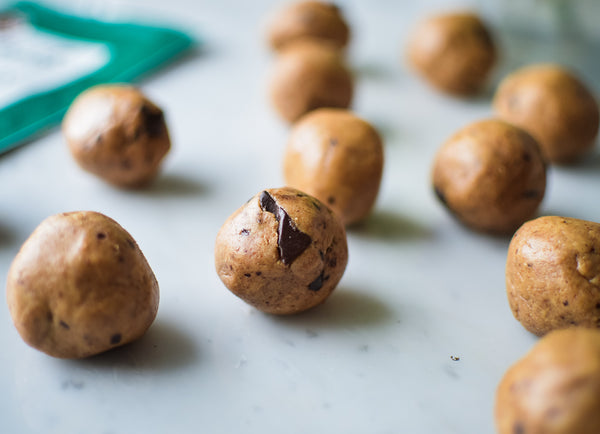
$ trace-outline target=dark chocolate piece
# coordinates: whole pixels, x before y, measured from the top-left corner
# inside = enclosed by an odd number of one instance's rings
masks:
[[[434,191],[437,197],[444,205],[448,205],[447,202],[445,195],[442,191],[441,189],[436,186],[434,187]]]
[[[309,235],[301,231],[294,225],[293,221],[284,209],[278,205],[273,198],[266,190],[260,194],[259,203],[262,210],[273,214],[278,222],[278,245],[279,255],[284,265],[289,265],[311,244],[312,240]]]
[[[115,345],[121,342],[122,337],[123,336],[119,333],[112,335],[110,339],[110,343],[114,345]]]
[[[150,137],[156,137],[161,135],[164,133],[165,129],[164,113],[159,109],[155,109],[147,105],[143,105],[141,108],[141,114],[143,118],[143,128],[145,128],[146,134]]]
[[[308,285],[308,289],[309,289],[313,291],[317,291],[321,289],[326,278],[324,277],[323,270],[320,275],[312,282]]]

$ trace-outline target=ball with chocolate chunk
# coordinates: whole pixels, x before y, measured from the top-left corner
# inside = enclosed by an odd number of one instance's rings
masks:
[[[345,47],[349,40],[350,33],[349,28],[339,8],[335,4],[316,1],[302,1],[282,7],[272,17],[269,24],[268,33],[269,44],[275,50],[280,50],[288,44],[295,41],[305,39],[312,39],[332,44],[336,47],[341,48]]]
[[[500,382],[496,392],[495,409],[495,421],[498,434],[600,434],[600,355],[600,331],[578,327],[551,332],[543,338],[520,360],[515,363],[506,373]]]
[[[417,72],[435,88],[448,93],[461,96],[467,96],[478,92],[486,82],[496,62],[496,47],[491,33],[485,24],[476,14],[465,12],[439,14],[428,18],[421,22],[414,31],[408,45],[408,61]]]
[[[310,194],[324,202],[340,215],[345,224],[352,224],[365,218],[372,209],[378,193],[382,175],[384,158],[381,138],[372,125],[344,109],[321,108],[309,113],[301,118],[292,128],[284,157],[284,174],[287,185],[297,188]]]
[[[466,225],[480,231],[502,234],[510,234],[528,219],[532,218],[544,196],[546,184],[546,168],[538,145],[534,138],[523,130],[500,120],[491,119],[473,123],[454,134],[438,151],[435,157],[432,173],[434,191],[439,199],[453,215]]]
[[[249,304],[262,311],[273,314],[292,314],[307,310],[325,301],[335,288],[343,274],[347,263],[348,254],[345,230],[341,220],[329,208],[313,197],[293,188],[285,187],[261,191],[228,218],[217,235],[215,247],[215,264],[218,275],[228,289]]]
[[[541,64],[525,67],[507,76],[501,83],[494,98],[494,107],[499,117],[526,130],[538,140],[547,161],[560,164],[572,162],[588,152],[595,145],[600,123],[600,115],[597,102],[593,95],[583,82],[570,71],[559,65],[549,64]]]
[[[273,68],[269,85],[271,101],[274,107],[281,117],[289,122],[293,122],[306,113],[321,107],[330,107],[347,108],[351,104],[353,93],[353,78],[341,54],[331,46],[305,40],[287,45],[277,58]]]
[[[110,183],[120,187],[132,188],[146,185],[158,174],[162,162],[170,147],[170,139],[162,110],[149,100],[136,88],[126,85],[102,85],[91,88],[79,95],[72,104],[64,118],[62,128],[65,139],[74,158],[83,169],[94,174]]]
[[[8,273],[7,284],[7,298],[9,310],[18,332],[27,344],[54,357],[63,358],[80,358],[94,355],[130,342],[142,336],[152,323],[157,313],[159,300],[159,288],[153,272],[135,241],[117,222],[97,212],[69,212],[48,217],[35,230],[23,245],[13,261]]]

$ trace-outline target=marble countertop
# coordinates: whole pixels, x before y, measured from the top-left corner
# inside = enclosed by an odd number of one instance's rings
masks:
[[[44,218],[63,211],[97,210],[117,220],[137,241],[158,278],[162,299],[155,323],[140,341],[87,360],[55,360],[27,346],[15,331],[5,302],[0,308],[0,431],[4,433],[87,434],[167,433],[442,433],[446,434],[493,433],[494,390],[504,371],[537,341],[512,317],[505,295],[504,266],[509,239],[476,234],[457,224],[434,198],[429,179],[433,154],[445,139],[467,123],[490,116],[493,87],[471,101],[453,99],[434,92],[409,70],[403,59],[403,48],[412,25],[426,12],[462,3],[442,1],[411,2],[352,0],[342,4],[355,33],[349,58],[358,80],[353,110],[374,124],[384,137],[386,159],[382,186],[375,211],[366,223],[348,232],[350,261],[339,287],[324,305],[294,317],[273,317],[253,310],[222,286],[214,270],[213,250],[216,233],[226,217],[261,189],[282,186],[281,162],[288,129],[272,111],[265,93],[272,58],[263,41],[264,18],[278,2],[272,0],[238,1],[153,0],[53,2],[104,19],[153,21],[174,25],[200,37],[204,43],[201,49],[140,83],[144,92],[165,110],[174,145],[159,179],[146,191],[119,191],[80,171],[69,154],[58,129],[0,158],[0,279],[5,281],[8,268],[21,244]],[[546,196],[539,213],[599,220],[600,157],[596,152],[578,166],[549,169]],[[495,79],[545,52],[507,38]],[[597,80],[590,85],[600,88],[593,65],[582,73]]]

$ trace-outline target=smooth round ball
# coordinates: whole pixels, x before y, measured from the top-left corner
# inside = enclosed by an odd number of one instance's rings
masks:
[[[8,273],[7,286],[7,298],[9,310],[18,332],[27,344],[51,356],[61,358],[84,358],[131,342],[142,336],[152,323],[157,313],[159,301],[159,287],[152,270],[133,238],[115,221],[99,213],[82,211],[59,214],[47,218],[39,225],[23,245],[13,261]]]
[[[157,176],[163,159],[170,149],[170,139],[162,110],[150,101],[136,88],[125,85],[101,85],[89,89],[78,96],[70,107],[63,121],[62,130],[71,153],[78,164],[85,170],[116,186],[128,188],[145,186]]]
[[[330,46],[306,41],[289,44],[275,60],[269,86],[272,104],[281,117],[291,123],[310,111],[323,107],[347,108],[351,104],[353,92],[353,78],[340,53]]]
[[[473,123],[462,129],[450,138],[438,151],[435,157],[432,174],[434,190],[438,198],[456,218],[469,227],[485,232],[501,234],[510,234],[534,215],[545,194],[546,180],[546,168],[536,141],[523,130],[502,121],[492,119]]]
[[[349,28],[339,8],[335,4],[316,1],[303,1],[287,5],[277,11],[271,18],[268,29],[268,38],[270,47],[275,50],[280,50],[290,43],[300,40],[309,39],[326,42],[338,48],[343,48],[348,44],[350,36]]]
[[[478,16],[472,13],[447,13],[429,17],[420,23],[413,32],[409,41],[407,51],[409,64],[430,84],[443,92],[460,96],[467,96],[477,93],[485,84],[496,62],[497,52],[495,44],[491,34],[487,27]]]
[[[600,292],[598,288],[600,284],[600,224],[572,218],[553,216],[545,216],[525,223],[515,234],[509,246],[506,264],[506,287],[508,300],[514,316],[529,331],[540,336],[552,330],[577,325],[587,327],[600,327]]]
[[[346,110],[323,108],[309,113],[300,119],[291,130],[284,157],[284,175],[286,184],[314,196],[326,204],[340,216],[346,225],[354,223],[364,219],[374,206],[379,189],[382,175],[384,158],[382,141],[376,130],[367,122]]]
[[[591,92],[575,75],[558,65],[544,64],[526,67],[511,74],[504,79],[499,86],[493,101],[494,108],[499,117],[525,129],[538,140],[545,158],[548,162],[561,164],[573,162],[591,149],[595,144],[600,122],[598,104]]]
[[[215,246],[215,264],[218,275],[228,289],[249,304],[266,313],[285,315],[304,311],[324,302],[335,288],[344,273],[348,257],[346,235],[342,222],[330,209],[315,198],[293,188],[266,189],[257,194],[228,218],[218,233]]]
[[[528,354],[512,366],[506,373],[497,387],[495,406],[495,419],[498,434],[596,434],[600,432],[600,346],[600,331],[581,328],[571,328],[550,333],[539,341]]]

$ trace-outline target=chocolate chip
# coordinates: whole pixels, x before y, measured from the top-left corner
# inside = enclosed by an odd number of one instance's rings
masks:
[[[251,277],[251,274],[249,273],[244,273],[244,276],[247,277]]]
[[[116,333],[118,334],[113,334],[110,339],[110,343],[113,345],[115,345],[121,342],[122,336],[120,333]]]
[[[289,265],[311,244],[312,240],[309,235],[297,229],[293,221],[284,209],[277,204],[273,198],[267,191],[263,191],[260,196],[259,203],[262,210],[273,214],[278,222],[278,245],[279,255],[284,265]]]
[[[258,276],[260,276],[262,273],[263,272],[257,271],[256,274]]]
[[[97,234],[97,239],[102,240],[100,239],[104,239],[106,238],[106,234],[101,232],[100,232],[98,233]]]
[[[434,191],[439,200],[445,205],[447,205],[447,201],[445,195],[439,187],[435,186],[434,189]]]
[[[312,282],[308,285],[308,289],[312,290],[313,291],[317,291],[321,289],[323,285],[323,283],[330,277],[328,276],[324,276],[324,271],[322,271],[320,275]]]
[[[569,303],[566,299],[564,302],[563,300],[563,305],[566,306],[570,305],[569,304]]]
[[[129,246],[131,249],[135,249],[135,244],[133,240],[129,239],[127,239],[127,242]]]
[[[250,230],[248,229],[242,229],[239,234],[244,236],[248,236],[250,234]]]
[[[61,320],[59,323],[62,327],[68,330],[70,329],[70,326],[65,322]]]
[[[525,429],[522,423],[523,422],[517,421],[513,426],[513,434],[525,434]]]
[[[327,203],[331,205],[333,205],[335,202],[335,198],[333,196],[329,196],[327,199]]]

